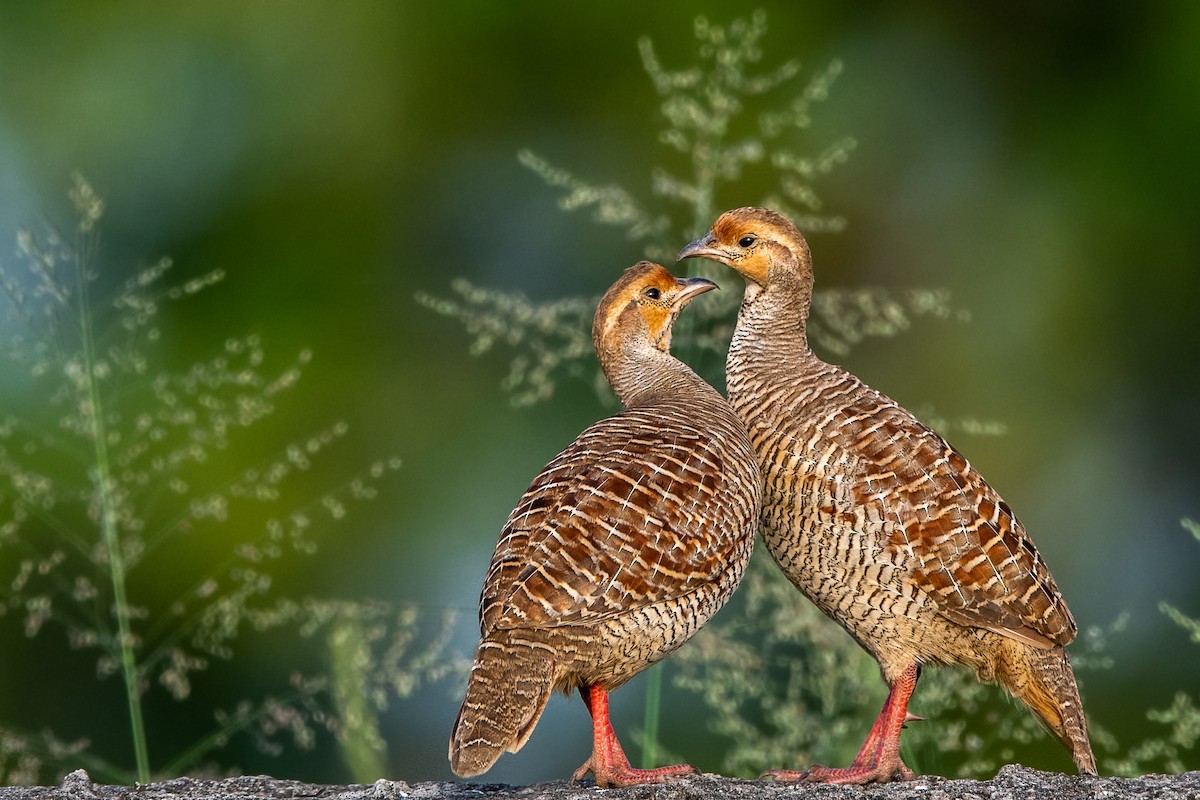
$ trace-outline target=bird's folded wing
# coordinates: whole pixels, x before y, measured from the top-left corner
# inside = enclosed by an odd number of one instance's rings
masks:
[[[883,523],[888,548],[902,555],[912,581],[931,598],[941,614],[958,623],[984,628],[1043,647],[1066,644],[1074,638],[1076,625],[1041,556],[1010,508],[956,449],[890,399],[870,391],[847,411],[838,432],[841,445],[859,461],[854,472],[861,477],[850,488],[855,504],[862,509],[866,519]]]
[[[718,578],[726,566],[736,542],[753,522],[747,501],[735,495],[732,479],[711,433],[681,423],[665,424],[661,416],[635,410],[602,420],[585,431],[537,476],[507,521],[494,554],[481,599],[481,624],[484,631],[517,627],[548,627],[591,623],[658,602],[678,598]]]

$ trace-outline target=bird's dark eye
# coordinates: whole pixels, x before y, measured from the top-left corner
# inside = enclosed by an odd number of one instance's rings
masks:
[[[738,241],[739,246],[743,248],[749,248],[755,243],[756,239],[753,235],[748,235],[741,237]]]
[[[649,287],[644,290],[644,295],[649,298],[653,300],[659,299],[661,294],[659,289],[655,287]]]

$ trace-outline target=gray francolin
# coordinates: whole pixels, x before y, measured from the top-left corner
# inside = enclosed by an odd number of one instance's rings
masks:
[[[821,360],[810,350],[805,332],[814,287],[810,252],[804,237],[787,218],[766,208],[742,208],[720,215],[708,234],[683,248],[678,258],[703,257],[731,266],[746,278],[746,290],[726,361],[729,401],[744,421],[763,467],[763,535],[769,550],[790,580],[877,660],[890,694],[851,766],[766,773],[778,779],[860,784],[914,776],[900,757],[900,732],[910,715],[906,708],[923,664],[957,664],[972,669],[981,681],[998,683],[1027,705],[1067,748],[1081,772],[1095,774],[1096,769],[1077,686],[1064,646],[1075,637],[1077,626],[1038,550],[1009,507],[957,450],[903,408],[846,371]]]
[[[678,280],[657,263],[641,262],[627,270],[602,298],[594,318],[593,339],[604,372],[624,410],[587,428],[536,477],[504,525],[485,580],[480,603],[481,635],[464,700],[448,746],[452,769],[463,778],[485,773],[504,751],[517,752],[528,740],[553,690],[579,690],[593,720],[593,754],[573,775],[576,780],[591,770],[599,787],[658,782],[696,770],[687,764],[644,770],[630,767],[609,721],[608,693],[683,644],[725,603],[740,581],[750,555],[760,513],[761,481],[754,451],[741,422],[724,398],[669,352],[672,325],[685,304],[716,285],[704,279]]]

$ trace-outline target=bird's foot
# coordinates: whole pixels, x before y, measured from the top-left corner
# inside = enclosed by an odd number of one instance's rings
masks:
[[[670,765],[652,769],[643,769],[633,768],[626,763],[609,763],[598,767],[593,763],[595,758],[589,758],[582,766],[575,771],[571,779],[574,784],[590,771],[594,775],[597,786],[602,788],[621,787],[652,783],[662,783],[684,775],[696,774],[700,771],[694,766],[687,764]]]
[[[852,785],[860,785],[870,783],[884,783],[896,780],[913,780],[917,775],[898,758],[888,760],[881,760],[875,763],[854,763],[849,767],[833,768],[817,765],[801,771],[781,770],[774,770],[763,773],[759,779],[771,779],[782,782],[798,782]]]
[[[694,766],[686,764],[666,766],[653,769],[640,769],[632,768],[612,728],[608,713],[608,692],[598,685],[591,685],[581,690],[593,719],[593,755],[572,775],[572,782],[579,781],[588,771],[592,772],[597,786],[602,788],[619,787],[651,783],[662,783],[683,775],[699,773]]]
[[[914,663],[907,668],[900,677],[890,683],[888,697],[863,745],[849,767],[833,768],[817,765],[803,771],[778,770],[765,773],[761,776],[779,781],[858,785],[870,783],[884,783],[896,780],[914,780],[916,774],[904,764],[900,754],[900,733],[907,723],[920,721],[924,718],[907,711],[907,705],[920,673],[920,666]]]

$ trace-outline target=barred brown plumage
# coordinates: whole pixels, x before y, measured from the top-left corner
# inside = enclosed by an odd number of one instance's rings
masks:
[[[760,511],[761,480],[753,449],[743,426],[724,398],[669,352],[672,323],[690,299],[716,285],[704,279],[678,280],[657,263],[641,262],[630,268],[599,302],[592,334],[601,365],[624,410],[589,427],[538,474],[502,528],[480,599],[481,640],[448,750],[453,770],[464,778],[486,772],[504,751],[517,752],[527,741],[553,690],[580,690],[593,718],[594,752],[573,777],[592,771],[600,787],[655,782],[695,770],[686,764],[644,771],[630,768],[608,719],[607,694],[684,643],[721,607],[738,585],[749,557]]]
[[[732,267],[746,278],[746,290],[726,362],[729,400],[745,422],[764,469],[763,533],[770,552],[791,581],[878,661],[890,695],[851,767],[768,772],[778,779],[858,783],[914,776],[899,754],[900,733],[922,664],[959,664],[973,669],[980,680],[1000,683],[1033,710],[1070,752],[1081,772],[1095,774],[1096,768],[1076,683],[1064,647],[1076,636],[1076,624],[1038,550],[1008,506],[958,451],[904,409],[841,368],[822,361],[809,348],[805,329],[812,298],[813,272],[808,244],[790,220],[766,208],[740,208],[721,215],[708,234],[685,247],[678,257],[706,257]]]

